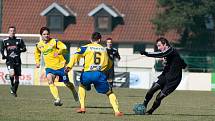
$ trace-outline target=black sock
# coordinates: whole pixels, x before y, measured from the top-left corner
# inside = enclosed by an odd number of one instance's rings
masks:
[[[14,92],[16,93],[18,89],[19,83],[20,82],[16,80],[14,86]]]
[[[14,86],[14,77],[10,77],[11,85],[13,88]]]
[[[163,98],[166,97],[162,92],[159,92],[159,93],[156,98],[156,99],[153,104],[150,110],[146,111],[150,114],[152,114],[160,105]]]
[[[146,108],[149,102],[152,98],[155,92],[160,89],[160,85],[156,83],[153,83],[152,87],[149,89],[146,95],[143,103]]]

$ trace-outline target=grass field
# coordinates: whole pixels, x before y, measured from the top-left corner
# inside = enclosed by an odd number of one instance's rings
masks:
[[[87,107],[87,112],[84,114],[78,114],[74,111],[79,107],[79,104],[74,101],[71,94],[68,89],[64,87],[60,87],[59,89],[62,100],[64,104],[62,107],[55,107],[53,104],[53,100],[48,87],[44,86],[19,86],[18,97],[16,98],[9,94],[9,86],[0,86],[0,121],[18,121],[25,120],[38,121],[36,120],[45,121],[111,121],[115,120],[120,121],[215,121],[215,92],[188,91],[176,91],[165,99],[162,103],[159,109],[154,112],[154,115],[146,116],[148,115],[134,115],[132,108],[134,104],[138,102],[142,102],[144,95],[145,97],[146,90],[129,89],[121,88],[115,88],[114,90],[118,98],[120,105],[121,110],[126,114],[122,117],[115,117],[112,110],[107,97],[104,95],[97,94],[94,90],[87,92],[87,99],[86,103]]]

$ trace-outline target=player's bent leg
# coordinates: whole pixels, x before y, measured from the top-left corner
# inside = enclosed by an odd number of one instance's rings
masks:
[[[146,109],[147,107],[147,106],[149,102],[152,98],[155,92],[159,90],[161,88],[159,84],[157,83],[153,83],[152,87],[149,89],[146,95],[143,103]]]
[[[150,110],[147,111],[146,114],[150,115],[160,106],[162,99],[163,99],[167,96],[163,93],[161,92],[160,91],[156,98]]]
[[[74,84],[68,81],[69,82],[64,82],[65,85],[72,91],[73,95],[75,101],[78,102],[79,101],[79,97],[74,85]]]
[[[107,95],[112,106],[115,113],[115,116],[123,116],[123,113],[119,111],[119,108],[118,101],[114,93],[110,90],[111,91],[109,91],[105,94]]]
[[[10,91],[12,95],[15,91],[14,86],[14,76],[10,76],[10,80],[11,84]]]
[[[55,100],[54,105],[57,106],[62,106],[63,104],[60,99],[58,90],[55,84],[49,84],[50,91],[53,96]]]
[[[80,84],[78,89],[80,89],[78,91],[79,95],[80,107],[81,108],[76,111],[78,113],[85,113],[86,111],[85,106],[85,102],[86,94],[85,87],[81,84]]]
[[[14,86],[14,73],[15,75],[14,69],[9,68],[12,66],[7,66],[10,78],[11,85],[10,89],[10,93],[14,95],[15,91]]]
[[[50,72],[47,76],[48,81],[51,94],[52,94],[55,100],[54,103],[55,106],[62,106],[63,104],[60,99],[58,90],[56,85],[55,85],[53,80],[56,79],[53,77],[56,77],[52,74]]]
[[[19,84],[19,76],[15,76],[14,91],[16,95],[17,93],[17,92]]]

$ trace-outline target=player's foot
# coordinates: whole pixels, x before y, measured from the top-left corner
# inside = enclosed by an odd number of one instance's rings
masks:
[[[149,111],[146,112],[145,115],[152,115],[153,112],[149,110]]]
[[[60,99],[58,99],[54,101],[54,105],[57,106],[62,106],[63,104]]]
[[[86,111],[86,109],[84,108],[80,108],[75,111],[78,113],[85,113]]]
[[[10,93],[15,97],[17,97],[17,94],[13,92]]]
[[[12,86],[10,89],[10,93],[15,97],[17,97],[17,94],[14,92]]]
[[[125,114],[122,112],[116,112],[115,115],[117,117],[123,116]]]

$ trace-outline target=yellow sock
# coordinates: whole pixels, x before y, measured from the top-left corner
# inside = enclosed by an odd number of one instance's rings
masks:
[[[79,97],[81,108],[85,108],[85,96],[86,96],[85,92],[86,94],[85,89],[81,84],[79,87],[79,92],[78,90],[79,96]]]
[[[119,108],[118,101],[114,93],[112,93],[108,96],[111,104],[115,113],[118,112],[119,112]]]
[[[50,84],[49,87],[52,94],[55,99],[60,99],[59,96],[58,90],[55,84]]]

